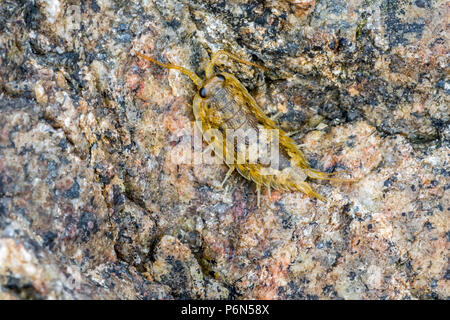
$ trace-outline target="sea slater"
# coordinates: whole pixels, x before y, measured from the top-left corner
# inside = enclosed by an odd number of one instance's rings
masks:
[[[171,64],[165,64],[140,53],[135,53],[140,57],[167,69],[175,69],[190,77],[197,87],[197,93],[193,100],[193,111],[195,118],[204,137],[213,147],[216,154],[228,165],[229,169],[222,183],[236,170],[245,178],[256,183],[258,208],[260,204],[260,192],[262,186],[268,187],[269,195],[271,189],[294,191],[301,191],[322,201],[326,201],[326,198],[317,193],[306,181],[307,178],[322,179],[340,181],[351,181],[353,180],[330,177],[336,173],[326,173],[313,169],[295,142],[290,138],[288,133],[284,131],[276,125],[275,121],[264,113],[247,90],[235,76],[227,72],[223,72],[215,74],[213,69],[220,56],[225,56],[238,62],[268,71],[266,67],[242,59],[224,50],[219,50],[213,54],[205,70],[205,79],[203,80],[193,72],[183,67]],[[263,130],[277,133],[271,139],[276,138],[278,147],[277,154],[277,166],[273,169],[273,163],[263,162],[257,157],[250,161],[249,157],[240,157],[238,150],[245,150],[253,145],[247,139],[241,139],[236,146],[233,139],[229,140],[230,132],[246,134],[251,131],[256,133],[258,146],[265,145],[260,137]],[[210,132],[219,132],[225,139],[214,139],[219,135]]]

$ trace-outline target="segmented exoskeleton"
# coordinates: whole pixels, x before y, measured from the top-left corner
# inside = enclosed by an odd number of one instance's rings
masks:
[[[245,178],[255,182],[257,191],[257,202],[259,208],[261,186],[267,187],[270,193],[271,188],[281,190],[300,191],[326,202],[326,199],[313,190],[309,184],[305,181],[307,177],[318,179],[325,179],[330,180],[336,178],[330,178],[331,174],[322,172],[311,168],[307,160],[294,141],[282,129],[278,128],[274,120],[265,115],[254,99],[236,77],[229,73],[223,72],[215,75],[213,69],[219,57],[225,55],[238,62],[256,67],[267,71],[267,68],[251,62],[243,60],[228,52],[220,50],[214,53],[205,70],[205,81],[198,77],[194,72],[179,66],[162,63],[139,53],[137,55],[164,68],[178,70],[189,77],[196,84],[198,91],[193,100],[193,110],[195,118],[201,125],[201,130],[206,140],[211,143],[216,153],[224,159],[231,154],[232,161],[225,161],[229,168],[222,185],[235,169]],[[278,134],[279,150],[279,165],[277,169],[269,169],[269,164],[260,162],[252,163],[247,160],[242,162],[237,159],[235,153],[239,146],[226,144],[227,139],[217,140],[212,140],[209,132],[213,129],[218,130],[225,135],[227,130],[231,129],[235,131],[245,132],[250,129],[260,132],[262,128],[274,130]]]

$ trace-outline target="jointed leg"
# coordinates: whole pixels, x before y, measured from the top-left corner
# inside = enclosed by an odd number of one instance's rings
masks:
[[[301,132],[301,128],[300,130],[296,130],[291,132],[286,133],[287,136],[290,137],[291,137]],[[300,147],[304,145],[298,145]]]
[[[271,116],[270,119],[274,121],[275,121],[284,114],[282,113],[284,112],[279,111],[278,112]]]
[[[257,197],[257,207],[260,208],[260,197],[261,185],[257,184],[256,183]]]
[[[228,56],[229,58],[241,63],[252,66],[257,67],[266,71],[269,71],[266,67],[247,61],[240,58],[226,51],[222,50],[218,50],[218,51],[214,53],[212,57],[205,70],[206,78],[210,78],[213,74],[213,68],[215,64],[216,64],[219,57],[219,56],[224,55]]]
[[[235,165],[231,165],[229,169],[225,176],[225,177],[220,186],[223,187],[224,184],[231,175],[235,169],[236,166]]]

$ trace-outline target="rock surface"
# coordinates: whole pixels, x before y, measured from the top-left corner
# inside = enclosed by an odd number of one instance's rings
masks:
[[[220,1],[163,0],[129,1],[91,0],[77,6],[65,0],[7,1],[0,4],[0,299],[328,299],[448,299],[450,295],[449,271],[450,141],[447,16],[449,8],[445,1],[350,0]],[[315,168],[327,171],[346,170],[359,180],[353,184],[312,181],[311,185],[331,201],[325,204],[301,193],[263,192],[261,208],[257,208],[255,185],[234,173],[222,190],[218,186],[227,170],[226,165],[174,163],[181,149],[191,147],[193,114],[191,105],[196,89],[188,78],[174,70],[168,71],[138,58],[133,52],[141,52],[165,62],[181,65],[201,75],[212,53],[221,48],[270,68],[267,73],[223,59],[218,69],[233,73],[241,80],[269,116],[281,111],[278,124],[287,131],[299,131],[295,138]]]

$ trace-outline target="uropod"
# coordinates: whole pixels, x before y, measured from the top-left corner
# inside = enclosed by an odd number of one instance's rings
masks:
[[[183,67],[171,64],[165,64],[140,53],[135,53],[140,57],[167,69],[176,69],[189,77],[197,87],[197,92],[193,100],[193,112],[197,123],[201,123],[200,128],[204,137],[213,148],[215,154],[221,158],[230,167],[222,182],[222,186],[235,169],[246,179],[251,180],[256,184],[258,208],[260,204],[260,194],[262,186],[267,187],[270,196],[270,190],[300,191],[325,202],[326,198],[317,193],[306,181],[307,178],[352,182],[352,179],[343,179],[332,177],[335,173],[327,173],[311,168],[310,164],[293,139],[290,138],[288,133],[278,127],[274,120],[265,114],[247,90],[235,76],[226,72],[214,73],[214,67],[221,56],[225,56],[240,63],[252,66],[267,71],[266,67],[242,59],[224,50],[219,50],[213,54],[205,69],[205,79],[203,80],[195,73]],[[277,153],[277,166],[257,158],[251,161],[245,157],[240,157],[238,150],[244,150],[252,145],[247,139],[238,139],[237,145],[225,136],[231,132],[256,132],[257,140],[256,145],[263,145],[262,130],[271,132],[271,141],[276,138],[278,148]],[[217,139],[211,138],[211,131],[223,133],[224,139]]]

